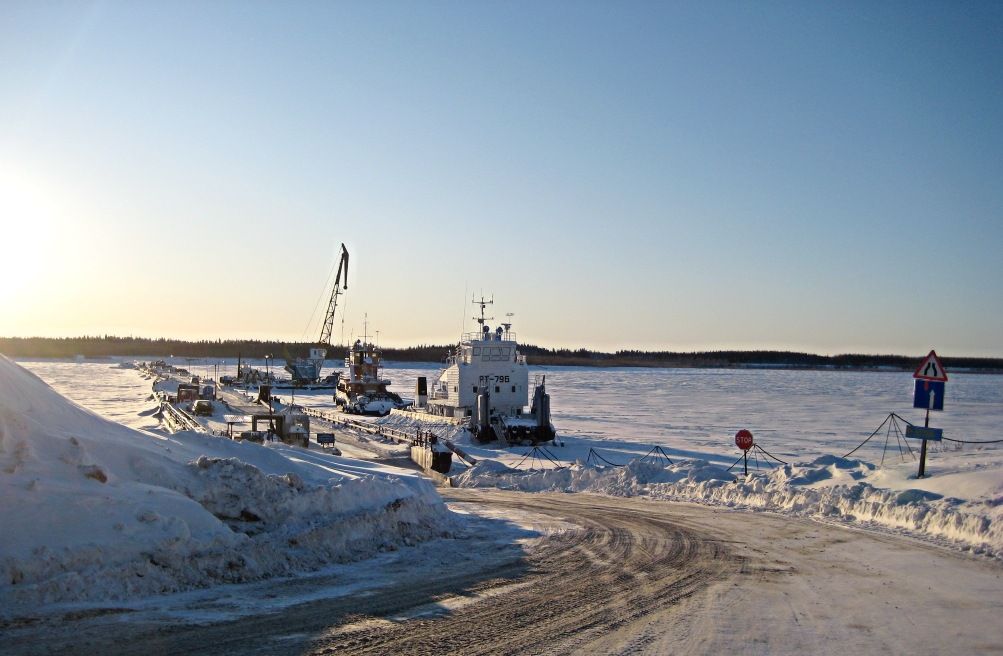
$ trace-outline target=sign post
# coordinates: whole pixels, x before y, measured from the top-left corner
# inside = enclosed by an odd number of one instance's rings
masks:
[[[936,429],[929,429],[930,410],[943,411],[944,393],[948,378],[942,362],[932,349],[916,370],[913,377],[916,379],[914,391],[914,407],[922,407],[926,409],[924,431],[915,430],[911,436],[907,429],[907,437],[914,437],[922,440],[920,459],[917,478],[923,478],[925,474],[925,465],[927,450],[927,440],[932,439],[940,439],[941,432],[934,438]]]
[[[744,473],[747,477],[748,473],[747,454],[749,449],[751,449],[754,443],[753,435],[750,431],[743,429],[737,432],[735,436],[735,443],[743,452]]]

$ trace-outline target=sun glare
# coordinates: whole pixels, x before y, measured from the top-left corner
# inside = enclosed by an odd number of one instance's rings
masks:
[[[0,242],[3,246],[0,255],[0,305],[5,315],[16,314],[19,308],[31,303],[32,291],[57,268],[58,259],[52,251],[53,233],[59,222],[60,211],[51,190],[28,176],[0,166]]]

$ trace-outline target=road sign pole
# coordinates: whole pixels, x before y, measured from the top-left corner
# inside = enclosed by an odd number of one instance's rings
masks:
[[[922,440],[919,468],[917,478],[923,478],[925,475],[925,463],[927,451],[927,439]],[[934,404],[935,393],[931,391],[925,417],[924,428],[929,428],[930,407]]]

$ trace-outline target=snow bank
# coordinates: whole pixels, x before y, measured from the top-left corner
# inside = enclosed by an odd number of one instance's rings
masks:
[[[963,500],[920,489],[880,489],[866,482],[876,469],[871,463],[823,455],[809,463],[782,466],[765,473],[736,476],[722,467],[700,460],[689,460],[667,465],[635,460],[622,467],[587,466],[579,462],[567,468],[531,471],[515,470],[494,461],[483,461],[453,479],[453,484],[462,487],[491,487],[532,492],[556,491],[597,493],[615,496],[633,496],[707,503],[737,508],[784,513],[795,516],[891,529],[951,544],[975,552],[1003,558],[1003,480],[992,497],[978,500]]]
[[[403,412],[394,412],[386,416],[376,419],[375,423],[388,427],[408,432],[418,429],[431,431],[441,438],[460,444],[468,444],[471,440],[471,436],[465,425],[457,424],[445,419],[441,420],[432,415]]]
[[[190,433],[161,436],[134,430],[108,421],[66,400],[29,372],[0,355],[0,555],[0,614],[12,614],[34,605],[59,601],[115,599],[173,591],[225,582],[246,581],[317,568],[329,563],[354,560],[449,531],[449,515],[432,485],[420,477],[379,472],[362,463],[283,445],[263,446]]]

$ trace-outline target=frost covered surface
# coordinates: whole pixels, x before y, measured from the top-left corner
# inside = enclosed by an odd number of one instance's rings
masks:
[[[893,487],[876,487],[876,483],[891,476],[868,462],[824,455],[811,462],[777,467],[768,472],[752,473],[747,477],[701,459],[673,463],[635,460],[622,467],[588,466],[579,462],[564,469],[514,470],[496,461],[485,461],[453,478],[454,485],[465,487],[494,487],[531,492],[586,492],[618,496],[633,496],[707,503],[745,509],[769,511],[802,517],[882,527],[934,539],[987,555],[1003,556],[1003,484],[997,473],[986,498],[966,500],[904,485],[906,478]]]
[[[374,421],[382,425],[409,432],[417,428],[432,431],[441,438],[466,444],[471,442],[471,435],[464,425],[442,420],[432,416],[422,414],[394,413]]]
[[[962,451],[932,446],[927,465],[928,478],[916,480],[916,460],[899,454],[896,438],[880,433],[845,462],[839,457],[856,448],[892,410],[921,425],[923,411],[911,409],[911,372],[776,371],[665,369],[532,368],[534,373],[546,373],[556,426],[564,446],[547,448],[567,469],[550,472],[517,472],[507,467],[553,467],[552,463],[525,458],[528,449],[475,445],[450,425],[425,426],[463,445],[463,449],[482,462],[473,471],[453,476],[457,483],[528,490],[561,490],[685,500],[781,513],[903,532],[997,555],[1003,553],[999,532],[1003,502],[1003,445],[966,445]],[[38,361],[24,363],[63,393],[105,416],[138,428],[151,428],[150,382],[111,363]],[[951,373],[945,412],[932,415],[931,425],[944,428],[946,436],[969,440],[997,440],[1003,420],[1003,376]],[[732,437],[738,428],[751,428],[759,444],[792,466],[755,471],[750,459],[750,480],[737,480],[723,472],[738,456]],[[635,463],[625,468],[583,466],[592,447],[614,463],[628,463],[648,453],[657,444],[678,464],[672,467]],[[385,370],[399,393],[412,388],[416,376],[435,376],[436,366],[392,365]],[[329,392],[297,393],[295,402],[324,410],[334,409]],[[392,415],[379,421],[405,430],[412,427],[407,417]],[[237,361],[233,359],[222,372],[233,374]],[[210,452],[191,449],[188,460]],[[172,436],[186,443],[205,438]],[[287,472],[281,467],[266,471],[282,476]],[[216,457],[246,457],[233,452]],[[302,457],[317,453],[295,450]],[[89,393],[96,384],[102,394]],[[173,363],[188,366],[182,358]]]
[[[0,609],[9,614],[25,607],[48,602],[120,598],[181,590],[223,582],[247,581],[317,568],[330,563],[354,560],[448,531],[448,513],[431,484],[419,476],[391,475],[370,464],[282,445],[268,447],[187,433],[164,436],[137,430],[106,420],[60,396],[36,376],[0,356],[0,523]]]

